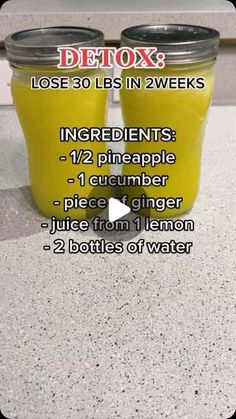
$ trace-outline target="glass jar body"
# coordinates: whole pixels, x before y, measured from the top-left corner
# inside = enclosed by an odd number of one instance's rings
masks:
[[[129,153],[159,153],[163,150],[176,154],[176,162],[172,164],[161,164],[154,167],[147,166],[144,168],[138,165],[124,165],[122,174],[137,175],[144,171],[151,176],[158,175],[162,176],[167,175],[168,179],[165,186],[143,186],[142,191],[148,197],[179,197],[183,199],[180,208],[165,209],[162,213],[151,208],[151,216],[161,218],[175,217],[190,210],[194,203],[198,193],[200,176],[202,146],[206,119],[212,97],[214,82],[213,65],[215,60],[210,60],[205,62],[192,64],[167,64],[164,69],[126,69],[122,71],[123,87],[120,93],[121,106],[125,126],[136,127],[170,127],[175,133],[175,141],[165,142],[161,141],[139,142],[127,142],[125,151]],[[205,87],[201,89],[159,89],[155,88],[149,90],[144,88],[128,90],[125,87],[127,77],[141,77],[143,87],[147,84],[145,79],[151,77],[164,78],[173,77],[204,78]],[[134,188],[124,188],[124,193],[128,193],[129,199],[140,196],[140,189]],[[148,215],[148,211],[144,209],[139,212],[143,215]]]
[[[99,70],[82,72],[78,68],[68,71],[55,68],[37,68],[13,67],[12,90],[13,99],[27,145],[30,182],[34,200],[40,212],[49,217],[54,216],[62,219],[67,215],[73,218],[87,218],[94,215],[94,210],[88,210],[75,208],[65,212],[63,206],[64,197],[70,197],[75,194],[88,198],[93,188],[87,179],[93,174],[109,174],[109,167],[96,168],[97,153],[106,151],[106,145],[101,142],[60,142],[60,127],[74,128],[87,127],[103,127],[106,122],[107,100],[107,91],[96,89],[94,85],[94,77],[103,77],[104,73]],[[35,78],[36,85],[41,76],[50,78],[54,76],[59,77],[69,77],[69,88],[63,89],[31,89],[31,77]],[[92,164],[83,164],[86,154],[75,164],[69,154],[73,151],[89,150],[93,153]],[[74,77],[88,77],[91,81],[90,89],[80,89],[72,87]],[[86,175],[84,186],[81,186],[77,176],[82,172]],[[103,189],[104,195],[109,195],[108,190]],[[61,205],[54,205],[53,201],[59,201]],[[67,179],[73,179],[70,184]],[[61,156],[65,158],[61,160]]]

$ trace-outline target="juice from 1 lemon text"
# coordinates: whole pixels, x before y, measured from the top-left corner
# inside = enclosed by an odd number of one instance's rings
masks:
[[[162,164],[154,168],[146,166],[145,171],[148,175],[168,175],[168,179],[165,187],[144,186],[143,189],[147,197],[179,197],[183,198],[180,208],[168,209],[158,213],[155,209],[151,209],[151,216],[160,218],[174,217],[186,212],[191,209],[197,196],[199,187],[202,147],[207,114],[211,101],[214,81],[212,60],[204,63],[167,65],[164,69],[136,69],[132,68],[123,70],[122,74],[123,80],[127,77],[141,77],[144,85],[145,77],[205,77],[205,88],[201,89],[171,90],[155,89],[151,90],[139,89],[128,90],[123,87],[120,94],[123,117],[125,126],[142,127],[169,127],[176,132],[176,141],[166,142],[127,142],[125,151],[130,153],[137,152],[141,153],[146,152],[150,153],[159,152],[164,149],[175,154],[176,158],[175,164]],[[138,165],[132,164],[123,166],[123,175],[131,174],[137,175],[145,170]],[[127,193],[130,199],[139,196],[139,188],[124,188],[124,193]],[[139,212],[144,215],[148,212],[144,209]]]

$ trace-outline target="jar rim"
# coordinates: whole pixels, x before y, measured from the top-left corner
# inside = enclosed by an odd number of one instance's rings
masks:
[[[220,34],[217,30],[207,27],[183,24],[160,24],[156,25],[152,24],[144,24],[124,29],[121,33],[121,45],[133,48],[138,47],[157,47],[159,52],[165,53],[165,62],[170,64],[179,63],[187,63],[205,61],[211,58],[217,58]]]
[[[99,30],[85,27],[65,26],[52,26],[54,27],[35,28],[13,33],[7,36],[4,41],[8,60],[12,64],[17,64],[29,66],[56,66],[59,62],[59,55],[58,48],[68,46],[75,48],[84,47],[93,47],[104,46],[104,34]]]

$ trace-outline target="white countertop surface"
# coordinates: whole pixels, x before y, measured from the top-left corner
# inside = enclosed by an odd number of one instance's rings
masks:
[[[120,255],[56,255],[42,251],[43,245],[51,242],[54,238],[40,228],[41,217],[32,206],[28,182],[25,148],[14,110],[1,108],[0,157],[0,211],[1,231],[0,254],[1,272],[0,276],[1,296],[0,314],[1,322],[0,407],[6,417],[18,419],[161,419],[219,419],[232,417],[236,404],[235,336],[236,248],[235,244],[236,206],[235,191],[236,168],[235,161],[236,107],[217,107],[211,109],[205,138],[201,190],[195,206],[186,217],[195,220],[195,232],[155,233],[142,232],[137,238],[165,241],[172,238],[185,241],[193,241],[193,248],[190,255],[150,255],[145,252],[137,256],[124,253]],[[94,233],[62,233],[66,240],[69,236],[77,240],[94,238]],[[117,110],[111,110],[110,124],[118,125],[122,122]]]

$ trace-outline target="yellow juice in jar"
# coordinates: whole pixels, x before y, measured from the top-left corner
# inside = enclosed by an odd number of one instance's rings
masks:
[[[125,126],[140,127],[168,127],[176,131],[176,142],[159,142],[127,142],[125,151],[131,153],[157,153],[164,149],[175,154],[176,158],[176,164],[159,164],[155,168],[148,166],[144,168],[134,164],[124,165],[123,170],[124,175],[137,175],[144,171],[149,175],[169,175],[166,186],[144,186],[143,190],[147,197],[182,197],[183,201],[179,209],[167,209],[162,212],[151,209],[150,215],[157,218],[175,217],[191,209],[198,193],[199,185],[202,147],[206,118],[212,96],[214,80],[212,68],[213,60],[203,63],[166,65],[165,69],[127,69],[122,72],[123,83],[126,77],[141,77],[143,87],[145,83],[144,78],[149,77],[205,77],[205,89],[167,90],[155,89],[151,90],[139,89],[128,90],[123,87],[120,93],[122,111]],[[133,187],[122,189],[130,198],[140,196],[140,188]],[[145,216],[149,212],[144,209],[139,212]]]
[[[26,69],[20,70],[12,80],[12,94],[17,112],[26,140],[28,155],[30,180],[33,195],[36,205],[43,214],[49,217],[54,216],[61,218],[68,216],[72,218],[87,218],[100,211],[73,208],[64,213],[63,204],[64,197],[71,197],[75,194],[84,197],[88,197],[94,188],[88,184],[88,177],[95,174],[109,174],[109,167],[105,165],[99,169],[96,165],[97,153],[106,151],[106,145],[101,142],[60,142],[60,127],[101,127],[105,125],[107,93],[105,90],[96,90],[93,81],[90,89],[75,89],[71,87],[65,90],[53,89],[44,90],[38,89],[31,89],[30,76],[43,74],[43,69],[30,68],[30,75]],[[69,155],[72,150],[91,150],[93,154],[93,164],[72,164],[72,160]],[[85,173],[86,180],[84,186],[80,186],[77,176],[81,171]],[[108,189],[102,187],[98,196],[108,197],[109,193]],[[51,69],[44,70],[48,76],[55,75],[55,70]],[[70,78],[78,75],[78,69],[69,73]],[[60,201],[61,205],[57,206],[53,205],[53,201]],[[66,156],[66,161],[59,160],[59,156]],[[67,183],[68,178],[74,179],[74,183]],[[92,76],[102,76],[101,72]],[[61,71],[60,75],[68,75]]]

